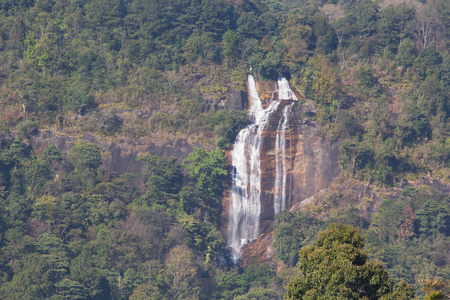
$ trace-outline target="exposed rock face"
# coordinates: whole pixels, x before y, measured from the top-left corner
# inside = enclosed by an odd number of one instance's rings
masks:
[[[248,102],[247,95],[244,91],[235,89],[231,89],[228,93],[227,96],[228,100],[226,106],[229,109],[234,109],[243,110],[247,109],[248,105]]]
[[[291,173],[292,179],[292,196],[291,207],[309,197],[310,197],[329,186],[334,179],[338,176],[341,170],[338,163],[339,147],[338,143],[331,144],[327,141],[317,135],[318,128],[313,124],[307,124],[299,125],[296,132],[298,138],[293,166]]]
[[[277,264],[272,259],[274,255],[273,242],[273,232],[266,234],[261,234],[259,238],[255,241],[251,243],[247,244],[243,247],[241,257],[240,259],[243,266],[261,263],[262,262],[268,263],[270,266],[274,266]]]
[[[165,158],[173,156],[177,158],[180,162],[192,151],[193,147],[199,145],[191,145],[186,138],[177,137],[176,135],[168,136],[163,141],[158,144],[154,143],[159,139],[137,139],[132,141],[103,139],[101,140],[93,134],[85,134],[79,138],[75,136],[66,135],[62,135],[52,131],[46,131],[45,133],[41,133],[31,139],[31,146],[35,149],[44,149],[49,145],[53,144],[63,153],[67,153],[75,144],[78,138],[96,144],[103,149],[105,154],[102,159],[102,166],[110,172],[123,173],[137,173],[141,171],[143,163],[137,160],[138,155],[142,153],[147,153],[158,155]]]
[[[271,115],[268,126],[262,134],[263,138],[260,157],[261,163],[261,207],[259,237],[256,241],[250,242],[242,248],[240,259],[243,264],[250,264],[264,261],[271,262],[274,253],[272,245],[273,241],[273,225],[275,218],[274,198],[276,197],[276,181],[281,180],[276,174],[276,162],[280,149],[276,147],[277,133],[283,114],[283,109],[288,105],[292,105],[292,111],[283,136],[286,143],[286,148],[283,155],[286,163],[286,209],[296,206],[304,200],[327,188],[340,172],[340,168],[338,164],[338,143],[330,143],[317,135],[319,130],[317,123],[307,118],[301,118],[302,113],[314,112],[314,106],[308,102],[301,105],[296,102],[282,100],[276,112]],[[277,86],[275,82],[265,81],[258,81],[257,86],[259,95],[263,106],[267,106],[278,97]],[[224,213],[222,219],[226,223],[225,215],[228,211],[229,200],[225,196],[224,203]],[[301,98],[298,92],[294,91],[297,98]]]

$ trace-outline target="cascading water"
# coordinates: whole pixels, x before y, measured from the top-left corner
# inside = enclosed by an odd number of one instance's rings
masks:
[[[250,74],[248,78],[249,99],[251,103],[249,113],[254,122],[242,130],[241,130],[236,139],[231,155],[233,169],[232,176],[231,201],[228,236],[228,244],[232,250],[232,257],[235,262],[239,257],[241,247],[249,241],[256,239],[259,233],[259,220],[261,208],[260,202],[261,186],[261,177],[260,148],[262,139],[261,135],[269,120],[270,113],[277,109],[279,102],[274,101],[264,110],[262,104],[256,89],[256,81]]]
[[[248,86],[250,105],[249,115],[253,119],[253,123],[241,130],[236,139],[233,150],[231,151],[232,171],[231,201],[229,210],[228,245],[232,250],[232,259],[236,262],[240,255],[241,249],[247,242],[257,239],[259,234],[259,226],[261,211],[261,158],[262,135],[269,123],[271,115],[277,111],[282,100],[298,100],[291,90],[288,81],[284,78],[278,79],[278,97],[280,101],[273,101],[264,109],[256,87],[255,77],[248,75]],[[283,110],[283,118],[278,122],[277,139],[277,146],[281,155],[276,155],[276,161],[280,161],[276,165],[276,183],[274,199],[277,198],[275,212],[279,212],[285,208],[286,194],[286,150],[285,134],[292,105],[287,105]]]
[[[287,178],[287,170],[286,147],[286,140],[285,135],[288,128],[289,115],[292,109],[293,103],[288,105],[283,108],[283,114],[279,121],[277,128],[275,148],[275,182],[274,205],[274,211],[275,215],[279,213],[286,208],[286,200]]]
[[[279,77],[278,80],[278,88],[279,90],[278,95],[279,93],[278,98],[281,100],[295,100],[297,101],[298,99],[291,89],[289,83],[287,79],[283,77]]]

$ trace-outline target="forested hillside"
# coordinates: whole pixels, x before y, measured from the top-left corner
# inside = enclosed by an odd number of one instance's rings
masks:
[[[306,263],[304,258],[315,254],[319,266],[336,253],[339,266],[354,265],[358,284],[378,273],[383,278],[373,293],[355,283],[348,299],[412,299],[411,284],[418,298],[449,299],[450,269],[450,38],[450,2],[446,0],[266,0],[0,0],[0,294],[2,299],[282,299],[292,278],[287,298],[302,295],[315,288],[302,284],[314,268]],[[241,104],[249,71],[262,80],[274,80],[282,73],[303,96],[296,109],[311,103],[316,109],[300,115],[300,119],[320,128],[320,135],[330,143],[340,143],[341,176],[300,211],[288,211],[278,215],[274,233],[275,261],[270,265],[232,266],[220,228],[221,198],[229,183],[226,154],[238,132],[250,122]],[[161,140],[171,137],[184,137],[197,147],[186,157],[160,157],[151,153],[140,153],[138,160],[146,167],[136,174],[109,172],[100,165],[109,152],[81,138],[86,132],[108,141],[122,140],[131,144],[138,138]],[[54,145],[33,149],[31,141],[47,134],[80,138],[65,154]],[[353,228],[332,224],[337,243],[326,244],[330,231],[317,235],[331,223],[349,224],[360,228],[366,240]],[[353,285],[346,280],[322,289],[331,293]],[[339,251],[346,247],[358,255],[357,259]],[[341,236],[349,233],[357,238],[351,242]]]

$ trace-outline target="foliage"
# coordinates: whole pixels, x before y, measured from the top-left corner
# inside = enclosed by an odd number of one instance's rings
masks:
[[[298,260],[298,252],[299,248],[309,245],[314,240],[322,222],[308,215],[308,213],[298,212],[294,213],[294,212],[285,211],[278,215],[276,223],[274,227],[274,247],[276,250],[276,258],[282,261],[291,267],[296,265]]]
[[[150,297],[179,298],[196,297],[207,298],[203,294],[212,287],[198,279],[215,270],[218,256],[222,253],[223,238],[217,227],[218,218],[216,213],[218,196],[221,192],[223,178],[226,174],[225,159],[221,150],[208,152],[198,148],[186,161],[185,169],[173,158],[165,159],[155,155],[146,154],[139,158],[146,165],[139,175],[143,182],[144,190],[138,191],[121,178],[101,168],[102,158],[100,148],[94,144],[79,140],[66,154],[61,153],[54,145],[50,145],[41,152],[33,153],[20,139],[11,141],[4,140],[5,146],[0,153],[2,181],[2,202],[0,234],[0,249],[3,258],[0,262],[2,274],[0,288],[2,294],[12,299],[25,299],[69,297],[75,299],[125,299],[146,295]],[[189,197],[187,193],[190,187],[195,187],[198,201],[184,207],[179,200]],[[254,275],[251,281],[258,281],[259,275]],[[183,179],[183,173],[191,175]]]
[[[247,113],[240,111],[233,111],[229,112],[224,110],[220,110],[214,113],[204,115],[205,122],[212,126],[214,130],[217,134],[218,138],[216,143],[219,148],[224,149],[229,148],[234,141],[238,133],[250,123]]]
[[[223,154],[222,150],[218,149],[207,152],[201,148],[195,148],[194,150],[183,162],[188,172],[190,177],[194,180],[196,189],[202,194],[211,200],[215,198],[217,199],[221,190],[221,181],[228,173],[226,169],[226,159]]]
[[[242,274],[236,271],[220,275],[217,278],[218,287],[217,288],[218,294],[214,297],[222,299],[252,299],[256,296],[256,299],[266,299],[270,296],[275,297],[271,299],[279,299],[279,295],[274,291],[267,288],[275,274],[274,270],[269,268],[266,264],[256,265],[247,267]]]
[[[339,150],[342,156],[341,160],[341,164],[343,168],[353,173],[354,173],[359,169],[363,169],[363,168],[372,164],[373,155],[373,151],[368,145],[363,143],[347,142],[343,142],[340,147]]]
[[[84,168],[96,170],[100,167],[101,163],[101,155],[99,147],[96,144],[84,142],[80,140],[70,151],[69,158],[72,162],[75,168],[80,170]]]
[[[393,290],[393,283],[380,262],[370,261],[366,252],[362,250],[364,239],[356,228],[348,225],[330,224],[327,230],[320,232],[316,244],[301,249],[299,253],[299,265],[303,275],[302,277],[292,280],[287,288],[285,299],[299,299],[305,297],[311,297],[321,299],[337,297],[343,297],[347,299],[359,299],[365,297],[369,299],[389,299]],[[412,299],[415,294],[406,294],[401,298]]]
[[[227,272],[216,261],[222,252],[223,238],[218,229],[221,198],[227,174],[224,152],[249,121],[245,111],[235,111],[229,96],[237,89],[245,90],[245,74],[250,69],[265,80],[284,75],[316,106],[303,114],[306,126],[320,125],[322,135],[331,141],[340,140],[340,163],[351,181],[361,179],[374,189],[384,189],[378,206],[369,198],[370,214],[362,216],[358,196],[333,191],[321,201],[332,216],[322,221],[312,212],[280,213],[274,228],[276,256],[290,267],[298,263],[298,248],[312,256],[317,251],[318,266],[328,260],[320,256],[333,250],[309,245],[318,231],[331,221],[357,225],[367,230],[367,247],[375,258],[382,260],[395,280],[403,279],[417,286],[424,282],[428,299],[441,299],[448,291],[438,278],[449,278],[449,211],[447,195],[435,190],[404,188],[408,179],[427,178],[447,180],[449,151],[450,6],[446,0],[410,2],[355,0],[261,1],[189,0],[90,0],[58,1],[4,0],[0,2],[0,292],[7,299],[119,299],[212,298],[260,299],[280,297],[274,271],[263,266]],[[182,134],[205,145],[215,137],[218,150],[195,149],[181,165],[179,159],[145,154],[139,159],[146,167],[129,182],[101,168],[103,151],[93,143],[79,141],[65,154],[54,145],[32,150],[34,137],[56,129],[61,134],[97,133],[103,139],[131,139],[163,134]],[[356,274],[367,279],[371,274],[354,273],[368,264],[376,274],[386,276],[381,266],[366,259],[363,265],[355,267],[336,242],[337,264],[324,265],[325,269],[349,266],[347,280]],[[410,286],[400,283],[385,298],[411,298]],[[345,244],[348,249],[364,258],[367,254],[355,245]],[[352,297],[355,288],[335,284]],[[182,257],[189,263],[181,267],[176,257]],[[186,278],[186,285],[174,278]]]
[[[439,249],[448,245],[448,207],[446,195],[436,191],[425,189],[406,188],[398,199],[387,199],[382,202],[380,207],[373,216],[367,235],[367,241],[375,257],[386,263],[392,277],[398,280],[403,279],[419,287],[419,281],[426,276],[434,278],[440,276],[441,272],[446,273],[445,256],[430,256],[423,254],[431,249]],[[442,269],[437,268],[438,264]]]
[[[190,292],[188,288],[191,282],[195,277],[197,272],[194,260],[193,254],[189,248],[185,246],[177,246],[173,249],[172,249],[166,262],[166,273],[167,279],[171,288],[171,294],[173,299],[179,298],[181,299],[186,298],[186,293]]]

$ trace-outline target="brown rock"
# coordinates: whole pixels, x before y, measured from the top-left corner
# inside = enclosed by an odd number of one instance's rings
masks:
[[[304,200],[327,188],[339,174],[341,169],[338,163],[338,143],[333,144],[318,136],[319,127],[317,123],[309,119],[301,119],[298,112],[299,108],[304,112],[313,114],[315,109],[311,102],[307,102],[300,108],[294,104],[287,131],[285,135],[287,143],[286,151],[287,167],[287,209],[298,205]],[[273,224],[275,219],[274,208],[275,157],[276,148],[275,144],[277,127],[284,107],[293,101],[282,101],[279,106],[277,112],[272,115],[266,130],[263,134],[263,139],[261,147],[261,169],[262,175],[261,182],[262,188],[261,197],[260,235],[257,240],[249,243],[242,250],[240,259],[243,265],[264,262],[273,263]],[[265,107],[278,98],[278,92],[276,83],[272,81],[264,81],[258,80],[256,86]],[[224,209],[222,214],[223,226],[226,226],[226,217],[228,213],[229,198],[225,197],[223,204]],[[226,228],[222,228],[222,233],[226,234]]]

